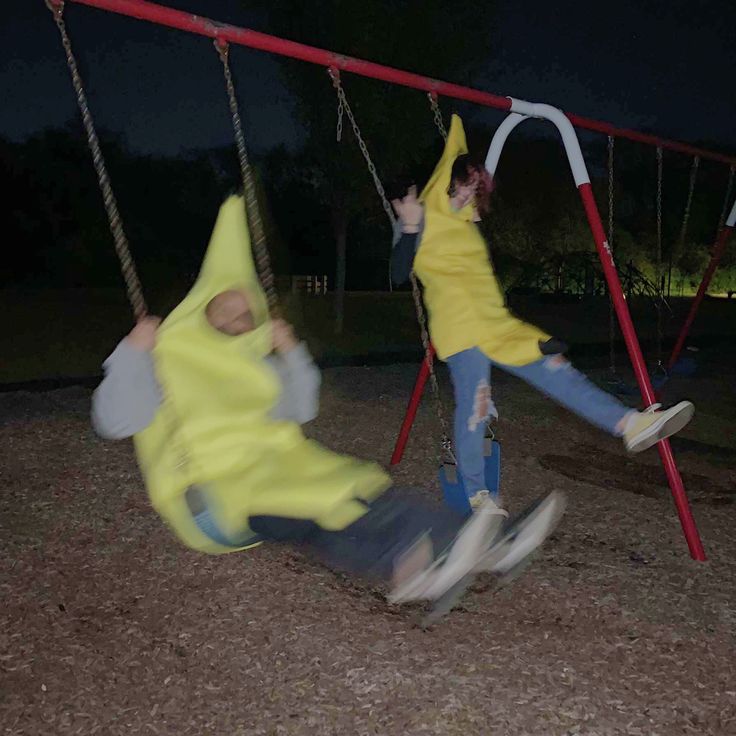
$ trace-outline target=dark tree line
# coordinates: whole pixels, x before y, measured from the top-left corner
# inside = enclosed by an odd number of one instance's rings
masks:
[[[87,149],[80,132],[73,127],[50,130],[19,143],[0,140],[0,163],[7,186],[2,205],[6,247],[4,268],[0,272],[3,286],[32,284],[58,287],[115,286],[120,279],[101,199]],[[157,286],[189,279],[196,273],[220,200],[238,184],[235,157],[231,148],[201,152],[184,159],[143,157],[128,153],[120,137],[104,134],[102,143],[131,245],[145,281]],[[534,286],[541,274],[554,272],[560,263],[593,253],[592,243],[562,150],[555,139],[512,139],[502,157],[492,213],[485,224],[495,262],[507,286]],[[307,144],[300,151],[272,150],[255,162],[262,186],[261,198],[277,270],[282,273],[327,273],[332,280],[336,276],[334,196],[322,182],[331,174],[322,157]],[[722,204],[727,173],[724,167],[702,163],[692,207],[688,237],[682,247],[677,242],[687,190],[689,162],[682,157],[665,154],[662,255],[665,266],[672,250],[674,267],[687,278],[697,276],[704,267]],[[616,164],[614,246],[619,264],[631,261],[651,275],[656,258],[656,163],[653,150],[626,143],[618,145]],[[391,247],[387,220],[360,160],[352,160],[354,188],[345,182],[355,203],[346,237],[346,285],[352,289],[387,289],[385,264]],[[607,188],[604,147],[593,145],[586,151],[603,220],[607,217]],[[429,172],[440,149],[439,139],[415,150],[418,158],[407,167]],[[726,289],[734,261],[731,248],[720,277]],[[492,131],[475,131],[479,140],[488,141]],[[349,139],[342,146],[355,146]]]
[[[387,219],[345,113],[341,141],[336,141],[337,98],[325,69],[284,58],[282,73],[305,131],[298,150],[278,148],[254,159],[260,186],[260,197],[277,273],[327,274],[337,293],[337,321],[341,321],[341,296],[345,289],[386,289],[391,236]],[[2,207],[6,246],[0,286],[117,286],[121,281],[95,176],[78,120],[59,130],[48,130],[19,143],[0,139],[0,167],[7,185]],[[472,83],[474,70],[485,64],[499,40],[494,33],[495,6],[492,2],[467,4],[425,0],[335,0],[252,2],[248,6],[261,8],[268,33],[460,83]],[[502,157],[492,212],[484,224],[496,266],[507,289],[579,289],[579,281],[595,288],[596,264],[592,242],[559,140],[523,128],[512,136]],[[128,150],[121,136],[102,132],[102,144],[133,252],[149,293],[188,283],[196,272],[220,201],[239,182],[233,147],[193,153],[176,159],[137,155]],[[386,182],[411,173],[421,182],[431,171],[442,144],[424,93],[346,74],[341,81],[379,176]],[[696,283],[707,261],[723,199],[727,174],[726,167],[702,162],[686,242],[678,243],[690,165],[688,158],[664,152],[662,262],[673,267],[673,291]],[[614,251],[618,262],[656,281],[656,161],[654,149],[620,140],[616,146]],[[606,141],[583,136],[584,148],[604,223],[607,217]],[[715,283],[716,289],[736,288],[736,247],[731,248]],[[492,136],[493,126],[469,128],[469,141],[483,154]],[[469,107],[441,99],[446,123],[452,110],[467,114]],[[235,67],[237,79],[247,88],[247,69]],[[575,282],[565,273],[583,273]]]

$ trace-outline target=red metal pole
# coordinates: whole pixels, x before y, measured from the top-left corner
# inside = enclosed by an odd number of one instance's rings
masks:
[[[212,38],[218,38],[228,42],[312,63],[433,93],[450,98],[460,99],[502,110],[510,110],[510,98],[435,79],[258,32],[222,23],[200,16],[142,0],[67,0],[75,3],[89,6]],[[736,165],[736,157],[726,155],[646,134],[573,114],[566,114],[570,121],[578,127],[694,156],[729,164]]]
[[[69,0],[74,2],[180,29],[201,35],[342,70],[377,79],[503,110],[511,110],[511,99],[430,78],[249,30],[223,24],[198,16],[140,0]],[[655,397],[623,294],[590,185],[587,181],[578,187],[601,260],[606,278],[636,376],[646,405],[652,405]],[[648,135],[575,115],[569,114],[566,119],[579,127],[676,151],[734,165],[736,158]],[[664,440],[658,446],[691,554],[698,561],[706,558],[668,441]],[[428,366],[424,360],[394,454],[397,463],[402,454],[428,373]],[[732,228],[735,215],[733,211],[727,225]]]
[[[425,356],[420,368],[397,440],[395,446],[391,459],[390,464],[395,465],[401,461],[408,439],[419,405],[424,388],[430,372],[430,365],[429,361],[434,358],[435,352],[434,347],[430,345],[430,356]]]
[[[631,361],[645,405],[650,407],[655,401],[655,396],[618,276],[590,184],[586,183],[578,187],[603,268],[606,279]],[[658,448],[665,470],[682,527],[692,559],[705,562],[706,557],[700,537],[691,511],[682,480],[674,460],[668,439],[658,443]]]
[[[711,258],[686,319],[681,329],[671,355],[668,362],[668,370],[671,370],[679,357],[693,322],[710,283],[725,250],[728,241],[733,231],[733,227],[726,225],[721,230],[712,250]]]

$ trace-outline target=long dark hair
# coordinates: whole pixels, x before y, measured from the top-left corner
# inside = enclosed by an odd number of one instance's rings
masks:
[[[486,215],[490,209],[490,199],[494,186],[494,180],[487,171],[482,160],[469,154],[463,154],[456,159],[451,170],[451,181],[448,193],[451,197],[456,184],[464,185],[476,174],[481,175],[475,195],[475,205],[480,216]]]

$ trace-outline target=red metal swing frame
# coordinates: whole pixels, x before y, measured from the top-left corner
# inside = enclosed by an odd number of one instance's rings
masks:
[[[734,166],[736,158],[558,110],[548,105],[538,105],[446,82],[231,25],[142,0],[66,0],[223,41],[297,59],[323,66],[420,90],[439,96],[464,100],[511,113],[493,138],[500,146],[492,147],[487,164],[496,167],[491,155],[499,155],[508,133],[527,117],[539,117],[552,121],[561,133],[576,183],[596,246],[644,403],[647,407],[656,400],[612,257],[573,126]],[[668,441],[662,441],[658,447],[691,556],[702,561],[706,558],[677,467]],[[736,202],[713,248],[711,260],[669,360],[670,367],[677,360],[695,316],[736,224]],[[429,372],[426,357],[421,367],[391,461],[395,465],[401,459]],[[51,5],[60,6],[62,0],[47,0]]]

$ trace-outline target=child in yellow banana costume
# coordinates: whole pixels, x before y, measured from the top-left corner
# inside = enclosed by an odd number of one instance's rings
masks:
[[[603,430],[623,438],[627,450],[637,453],[680,430],[692,418],[693,404],[684,401],[666,411],[636,412],[626,407],[614,397],[597,388],[563,358],[564,344],[516,317],[509,310],[489,257],[488,248],[476,224],[487,208],[492,183],[486,169],[470,161],[461,119],[454,114],[443,154],[418,200],[414,186],[391,202],[399,218],[400,235],[396,239],[391,271],[395,282],[402,283],[413,269],[424,288],[424,298],[429,315],[429,331],[439,358],[448,363],[453,384],[456,404],[454,423],[455,449],[463,484],[473,507],[487,498],[483,454],[485,427],[490,417],[498,415],[491,399],[490,376],[492,365],[516,375]]]
[[[319,375],[304,345],[298,345],[288,324],[269,318],[266,301],[255,274],[242,198],[233,196],[222,205],[198,280],[185,298],[162,323],[152,316],[141,320],[105,363],[105,378],[93,396],[92,420],[97,432],[108,438],[134,437],[137,454],[152,505],[183,543],[196,550],[221,554],[273,540],[306,545],[329,565],[393,583],[393,601],[439,598],[480,564],[490,571],[504,571],[526,552],[500,545],[499,516],[490,506],[469,520],[385,497],[391,479],[377,465],[336,454],[305,438],[298,425],[316,416]],[[530,515],[535,547],[547,536],[560,501],[552,495]]]

